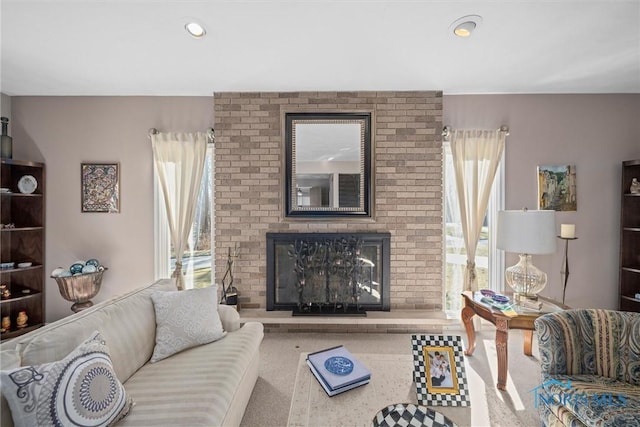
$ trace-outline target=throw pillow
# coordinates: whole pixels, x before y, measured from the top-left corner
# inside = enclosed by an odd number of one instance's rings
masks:
[[[156,343],[150,362],[154,363],[186,349],[215,341],[223,337],[226,333],[223,328],[218,312],[217,293],[217,285],[205,288],[176,291],[162,291],[154,292],[151,296],[154,306],[156,317]]]
[[[9,404],[15,427],[48,426],[110,426],[126,416],[132,407],[133,402],[116,376],[109,354],[107,346],[100,333],[96,331],[84,342],[63,359],[59,361],[36,366],[25,366],[0,372],[2,392]]]

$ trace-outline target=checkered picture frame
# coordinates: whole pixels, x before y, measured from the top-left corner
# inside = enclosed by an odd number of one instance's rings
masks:
[[[416,385],[417,395],[417,399],[420,405],[429,406],[456,406],[465,407],[470,406],[470,396],[469,389],[466,377],[464,355],[462,347],[462,338],[458,335],[413,335],[411,340],[414,365],[414,381]],[[453,363],[458,385],[456,393],[441,393],[432,391],[430,392],[428,388],[427,375],[429,375],[429,367],[427,362],[425,361],[423,347],[450,347],[453,352]]]

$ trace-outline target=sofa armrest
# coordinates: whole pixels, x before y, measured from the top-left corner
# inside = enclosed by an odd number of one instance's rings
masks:
[[[535,320],[534,324],[538,340],[538,344],[541,361],[541,373],[544,381],[553,375],[580,374],[580,372],[571,372],[570,368],[572,355],[567,353],[567,344],[571,345],[575,345],[572,351],[579,352],[580,343],[572,333],[567,329],[563,327],[561,320],[555,313],[544,315]]]
[[[218,304],[218,310],[223,327],[225,331],[231,332],[240,329],[240,317],[238,311],[232,307],[222,304]]]

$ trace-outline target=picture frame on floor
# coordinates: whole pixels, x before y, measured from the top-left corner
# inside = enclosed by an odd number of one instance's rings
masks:
[[[464,356],[461,336],[453,335],[412,335],[412,350],[414,365],[414,381],[416,385],[418,403],[422,405],[459,406],[470,406],[470,395],[466,377]]]

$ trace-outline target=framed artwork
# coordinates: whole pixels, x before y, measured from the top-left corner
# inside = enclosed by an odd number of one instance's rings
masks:
[[[426,406],[432,405],[449,406],[470,406],[470,396],[467,382],[461,336],[454,335],[412,335],[412,349],[414,364],[414,381],[416,385],[418,403]]]
[[[576,168],[572,165],[562,165],[560,166],[538,166],[538,209],[543,210],[566,211],[577,211],[576,190]]]
[[[118,213],[120,210],[119,163],[81,163],[81,208],[82,212],[91,212]]]

